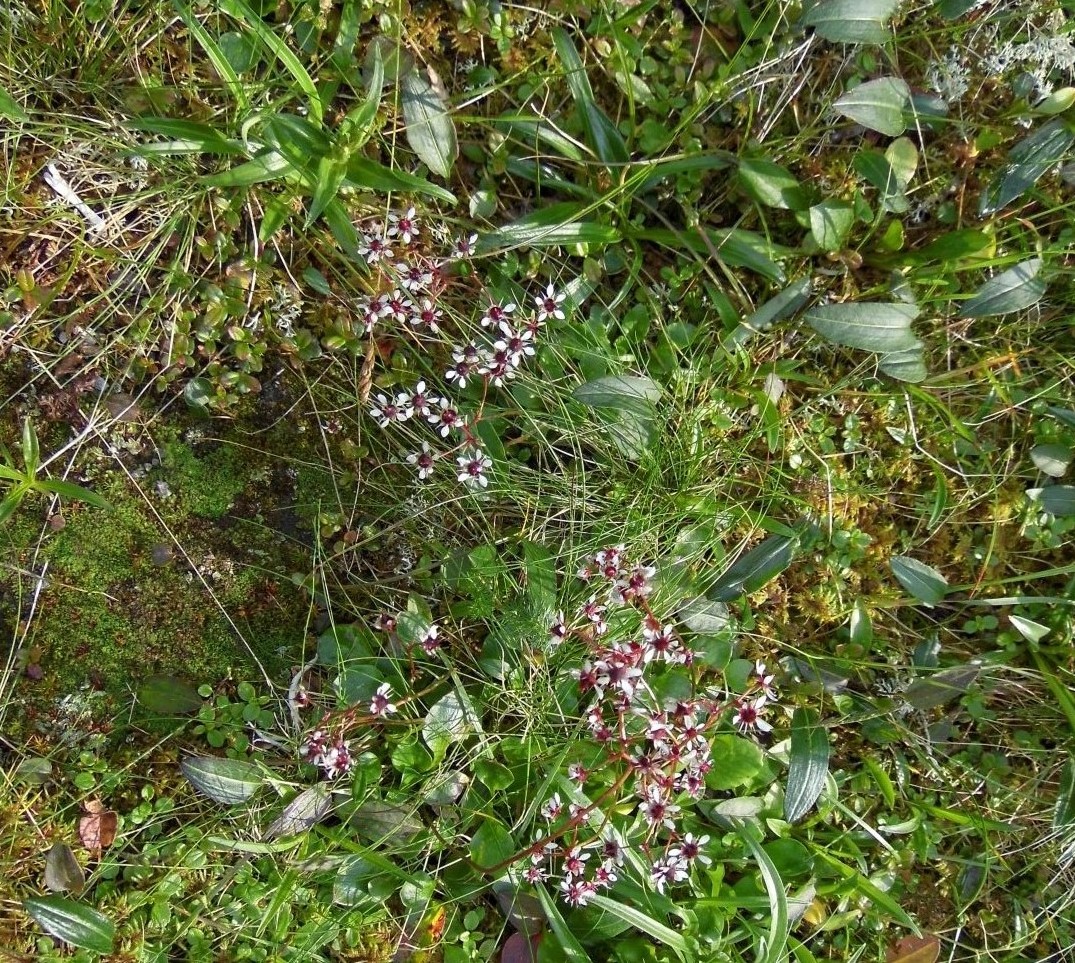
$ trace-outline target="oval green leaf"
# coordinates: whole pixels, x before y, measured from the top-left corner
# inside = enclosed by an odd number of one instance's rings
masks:
[[[886,24],[898,6],[898,0],[821,0],[804,13],[802,25],[813,27],[818,36],[833,42],[846,43],[882,44],[891,36]]]
[[[907,351],[920,346],[910,327],[920,310],[914,305],[894,303],[875,303],[859,302],[819,305],[807,312],[805,319],[822,337],[835,344],[871,351],[886,353]]]
[[[400,84],[400,96],[408,142],[420,159],[435,173],[444,178],[448,178],[459,152],[457,135],[443,92],[436,89],[426,76],[415,70],[404,74]]]
[[[948,583],[942,574],[931,566],[916,559],[905,556],[897,556],[890,559],[890,567],[897,580],[913,597],[928,605],[936,604],[943,600],[948,590]]]
[[[817,713],[807,707],[800,707],[795,710],[792,721],[789,771],[783,810],[785,820],[794,823],[805,815],[818,799],[825,785],[830,752],[827,730],[819,724]]]
[[[181,763],[181,770],[197,791],[217,802],[226,805],[233,805],[244,802],[256,792],[263,782],[263,778],[257,766],[244,761],[220,757],[187,757]]]
[[[884,77],[863,83],[842,95],[833,105],[836,110],[868,129],[893,137],[899,136],[907,127],[903,112],[910,101],[910,87],[900,78]]]
[[[1039,275],[1042,267],[1042,258],[1034,257],[1016,265],[987,280],[972,297],[963,304],[958,315],[964,318],[977,318],[1000,315],[1020,310],[1033,305],[1045,295],[1046,283]]]
[[[115,935],[115,924],[97,910],[61,896],[52,896],[29,898],[23,901],[23,908],[48,934],[72,946],[103,954],[112,953]]]

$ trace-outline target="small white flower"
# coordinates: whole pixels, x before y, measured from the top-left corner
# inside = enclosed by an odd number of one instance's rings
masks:
[[[371,702],[370,710],[374,715],[381,716],[387,716],[398,711],[396,706],[391,702],[392,696],[392,691],[389,683],[383,683],[378,688]]]
[[[424,327],[434,333],[438,333],[440,329],[438,323],[442,313],[430,298],[424,298],[416,305],[412,304],[411,309],[410,323],[415,326]]]
[[[381,428],[385,428],[394,423],[400,423],[407,420],[411,416],[412,411],[393,402],[384,393],[378,393],[369,411]]]
[[[419,480],[425,480],[431,476],[434,470],[435,464],[435,457],[432,453],[428,443],[422,441],[422,447],[420,452],[409,454],[406,459],[408,463],[416,467]]]
[[[420,233],[414,207],[409,207],[406,212],[400,215],[394,214],[389,214],[390,225],[388,231],[389,237],[396,237],[405,245],[409,245],[414,237]]]
[[[431,402],[431,410],[426,419],[439,433],[443,438],[447,438],[451,430],[458,428],[464,421],[449,399],[442,397]]]
[[[422,648],[426,655],[431,656],[441,648],[441,643],[439,639],[439,626],[432,624],[422,632],[417,641]]]
[[[457,457],[457,462],[459,466],[458,480],[473,488],[485,488],[488,484],[488,478],[485,473],[492,465],[492,460],[479,448],[475,447],[464,454]]]
[[[515,311],[517,306],[513,303],[501,304],[495,301],[485,310],[480,322],[483,327],[498,328],[503,323],[508,321],[510,315]]]
[[[393,251],[379,228],[375,226],[372,232],[360,235],[358,251],[370,266],[376,265],[383,260],[390,260],[393,256]]]
[[[456,240],[453,246],[451,256],[452,259],[469,259],[473,254],[474,248],[479,237],[475,234],[462,237]]]
[[[537,320],[539,324],[551,319],[564,320],[565,314],[561,306],[567,296],[563,292],[557,293],[553,285],[549,283],[544,294],[534,297],[537,313]]]
[[[559,795],[557,792],[541,806],[540,813],[543,818],[549,821],[555,821],[562,814],[563,806]]]
[[[743,732],[755,731],[768,732],[772,731],[772,726],[761,716],[767,704],[766,696],[762,695],[753,700],[741,699],[736,705],[736,710],[731,721]]]

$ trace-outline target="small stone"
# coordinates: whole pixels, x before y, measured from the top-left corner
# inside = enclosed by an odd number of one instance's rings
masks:
[[[160,543],[152,547],[151,555],[152,563],[157,566],[163,566],[168,564],[173,558],[173,548],[168,544],[164,543]]]

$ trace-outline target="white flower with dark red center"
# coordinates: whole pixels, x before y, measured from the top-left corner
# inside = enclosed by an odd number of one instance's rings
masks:
[[[607,630],[607,624],[604,617],[607,610],[607,606],[598,602],[596,596],[592,596],[580,608],[579,614],[590,621],[594,629],[596,635],[603,635]]]
[[[517,332],[506,322],[501,322],[500,327],[502,337],[494,343],[494,349],[505,354],[511,364],[516,367],[520,366],[527,356],[534,356],[533,333],[525,330]]]
[[[358,303],[359,317],[364,329],[367,334],[372,333],[374,327],[380,319],[380,302],[375,302],[367,299]]]
[[[643,645],[643,661],[649,663],[655,659],[666,660],[669,653],[677,648],[679,644],[672,626],[662,626],[658,633],[644,628],[643,633],[645,641]]]
[[[697,838],[691,833],[687,833],[679,842],[677,846],[669,851],[669,855],[681,858],[689,865],[696,861],[706,866],[710,866],[713,860],[703,852],[703,848],[708,844],[710,838],[707,834]]]
[[[587,564],[582,566],[577,570],[576,575],[580,580],[587,582],[591,579],[594,573],[594,569],[589,565]]]
[[[623,603],[637,599],[643,599],[649,596],[653,590],[650,580],[655,573],[655,568],[651,566],[636,565],[629,572],[623,573],[616,579],[611,594],[611,598],[618,603]]]
[[[425,480],[431,476],[434,470],[436,457],[432,452],[427,442],[422,442],[422,447],[420,452],[412,453],[406,456],[407,462],[417,468],[417,475],[419,480]]]
[[[397,395],[396,401],[397,405],[409,408],[412,414],[428,418],[431,411],[432,400],[426,393],[426,384],[423,380],[418,382],[413,390],[409,392],[402,392]]]
[[[677,784],[677,788],[688,795],[693,799],[697,799],[701,798],[705,791],[705,784],[703,775],[697,770],[691,769],[680,774]]]
[[[604,726],[605,722],[600,705],[596,705],[587,710],[586,717],[587,723],[591,730],[595,730]],[[596,670],[591,666],[589,672],[596,674]],[[581,687],[581,678],[580,680],[580,689]]]
[[[474,447],[456,458],[459,467],[458,480],[472,488],[485,488],[488,484],[488,478],[485,473],[492,465],[492,461],[480,448]]]
[[[626,850],[623,841],[611,830],[606,830],[605,837],[601,843],[600,854],[602,861],[602,865],[610,868],[622,866],[625,860]]]
[[[546,820],[551,822],[557,820],[561,815],[563,811],[563,805],[557,792],[540,807],[540,815]]]
[[[585,906],[596,893],[596,888],[592,881],[566,878],[561,883],[561,888],[564,894],[565,901],[571,906]]]
[[[584,784],[589,775],[589,771],[581,763],[575,762],[568,766],[567,772],[568,778],[580,784]]]
[[[766,697],[763,695],[753,700],[741,699],[736,703],[736,710],[731,721],[744,733],[754,731],[768,732],[772,731],[772,727],[762,716],[767,703]]]
[[[538,323],[551,319],[564,320],[565,314],[561,306],[567,296],[563,293],[557,293],[553,285],[549,283],[544,294],[535,297],[535,301]]]
[[[447,438],[451,430],[460,427],[462,419],[458,412],[447,398],[442,397],[430,403],[433,408],[427,416],[427,421],[432,424],[442,437]]]
[[[504,350],[495,349],[486,354],[478,368],[479,373],[486,377],[494,386],[501,387],[505,381],[514,377],[516,373],[508,352]]]
[[[374,622],[374,628],[383,632],[390,632],[395,631],[397,624],[396,618],[389,614],[385,613],[381,613],[376,618]]]
[[[648,790],[645,798],[638,808],[640,813],[650,824],[652,829],[663,826],[669,829],[674,829],[674,817],[679,811],[679,807],[667,799],[665,795],[656,787],[651,786]]]
[[[379,228],[375,226],[371,233],[364,233],[360,235],[358,250],[359,255],[365,259],[368,265],[373,266],[383,260],[390,260],[393,256],[393,251],[390,246],[390,242],[386,240]]]
[[[564,619],[564,613],[561,611],[556,613],[553,621],[549,629],[550,646],[558,647],[568,635],[569,630]]]
[[[679,857],[674,857],[669,853],[657,859],[651,869],[650,877],[659,893],[664,893],[664,886],[680,882],[688,878],[689,873],[685,862]]]
[[[580,803],[571,802],[568,806],[568,814],[570,819],[574,820],[584,815],[586,811],[586,807]]]
[[[419,231],[418,223],[414,208],[410,207],[402,214],[389,214],[389,221],[388,236],[397,237],[404,245],[409,245],[412,239],[418,235]]]
[[[412,303],[409,321],[413,326],[426,328],[433,333],[440,332],[439,323],[441,312],[429,298],[423,298],[418,305]]]
[[[328,746],[326,733],[321,730],[315,730],[309,737],[300,750],[301,754],[306,757],[312,762],[319,764]]]
[[[762,694],[768,701],[773,702],[777,701],[777,693],[773,684],[775,676],[766,672],[766,664],[759,660],[755,662],[754,683],[761,691]]]
[[[439,627],[434,624],[426,628],[417,639],[418,643],[426,654],[431,656],[442,647],[439,637]]]
[[[515,311],[517,306],[513,303],[501,304],[495,301],[487,307],[480,320],[481,325],[484,327],[498,328],[502,322],[506,322],[511,314]]]
[[[590,857],[590,853],[584,851],[581,847],[576,845],[568,850],[565,854],[563,860],[563,868],[565,873],[575,877],[584,874],[586,867],[586,863]]]
[[[417,264],[411,265],[396,264],[396,268],[401,286],[409,292],[415,293],[425,289],[432,283],[433,277],[432,271],[426,266]]]
[[[382,316],[400,323],[404,323],[413,312],[414,308],[413,302],[406,298],[400,290],[394,290],[384,298],[384,305],[382,309]]]
[[[391,702],[392,696],[392,691],[389,683],[383,683],[377,689],[371,701],[370,708],[371,713],[377,716],[387,716],[397,712],[397,707]]]
[[[394,423],[400,423],[407,420],[413,414],[408,408],[403,407],[392,401],[384,393],[378,393],[370,409],[371,416],[375,418],[381,428],[385,428]]]
[[[593,883],[597,886],[603,888],[608,887],[615,883],[619,877],[609,866],[603,865],[594,870]]]
[[[531,865],[524,870],[522,874],[524,881],[532,884],[536,884],[544,881],[549,877],[546,871],[541,865]]]
[[[336,741],[325,754],[321,764],[327,776],[331,779],[344,774],[352,768],[353,758],[350,753],[348,744],[340,738]]]
[[[468,379],[472,376],[476,369],[479,356],[477,348],[472,345],[468,345],[462,350],[453,350],[452,356],[454,364],[445,374],[446,379],[461,388],[465,388]]]
[[[667,721],[660,716],[652,716],[648,722],[646,737],[658,749],[668,745],[673,737],[672,731]]]
[[[456,240],[453,245],[451,255],[452,259],[469,259],[473,254],[478,238],[476,234],[471,234],[469,237],[465,236]]]

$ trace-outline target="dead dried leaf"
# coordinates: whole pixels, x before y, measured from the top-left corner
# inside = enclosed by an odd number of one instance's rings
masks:
[[[936,963],[940,952],[940,942],[937,936],[926,935],[921,937],[909,936],[902,938],[894,945],[890,947],[886,954],[886,963]]]
[[[105,809],[99,800],[91,800],[83,804],[87,814],[80,818],[78,830],[80,840],[85,848],[92,851],[99,852],[113,843],[117,832],[118,818],[116,813]]]

